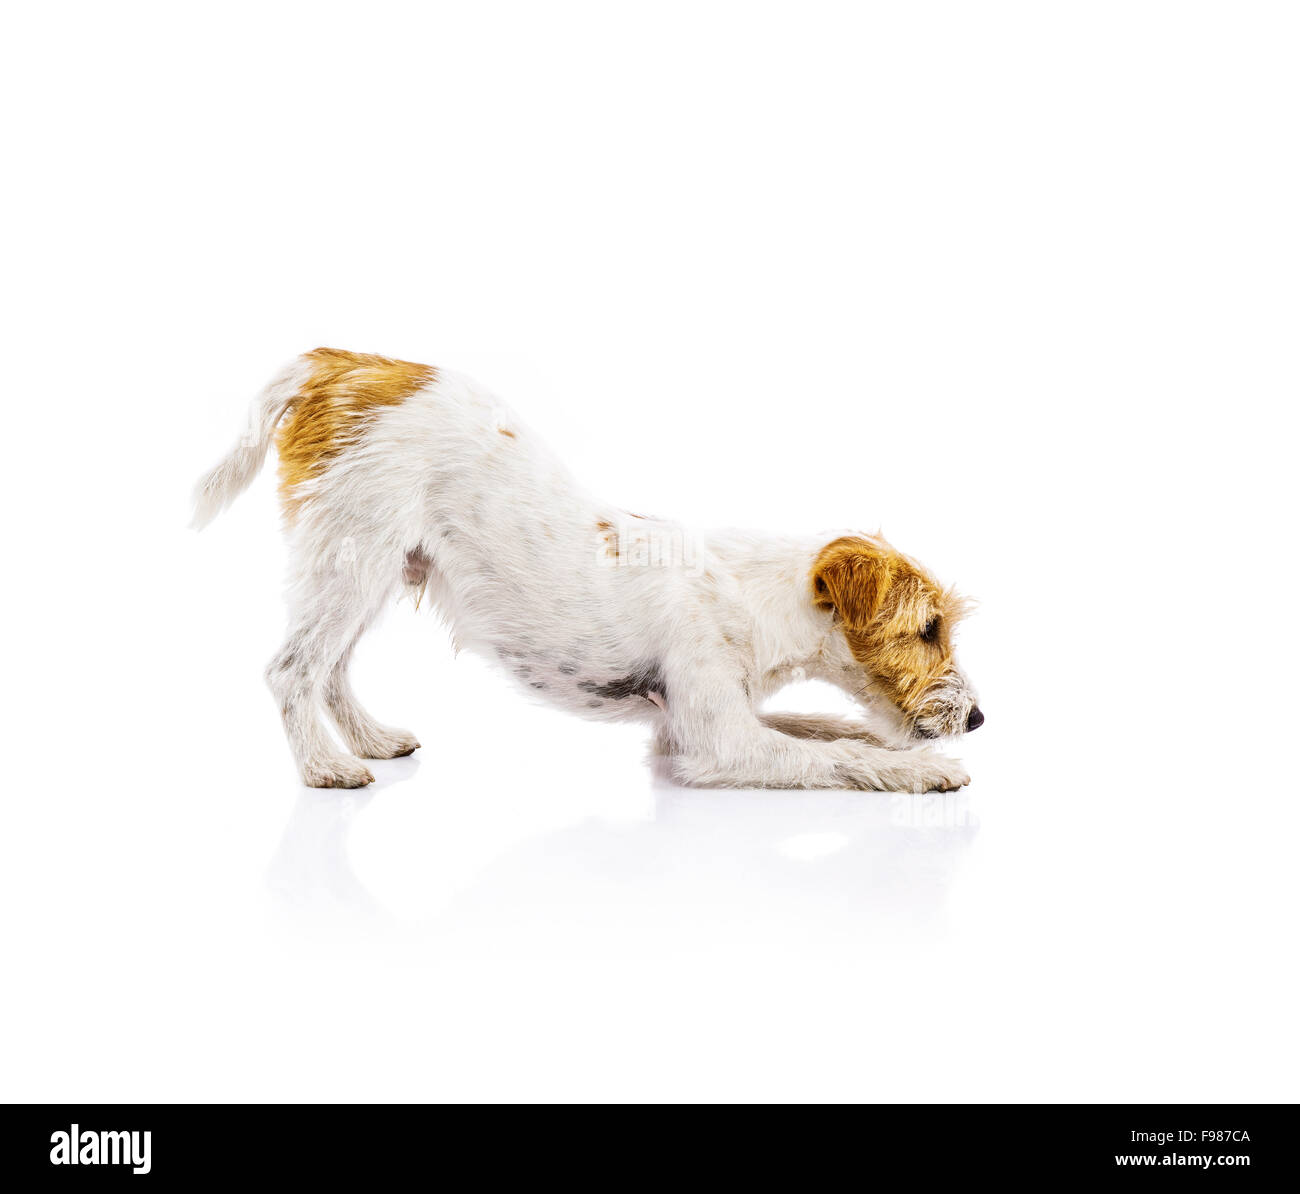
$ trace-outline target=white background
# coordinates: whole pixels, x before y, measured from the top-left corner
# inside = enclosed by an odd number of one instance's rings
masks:
[[[11,13],[4,43],[5,604],[2,1096],[22,1100],[446,1099],[1273,1100],[1296,1099],[1295,431],[1300,202],[1294,5],[1126,2],[1081,4],[70,4]],[[989,722],[957,747],[975,780],[959,797],[683,791],[646,766],[641,731],[590,725],[532,705],[481,662],[454,655],[436,616],[398,606],[361,649],[356,687],[381,719],[416,730],[425,746],[363,793],[310,792],[297,783],[261,673],[282,632],[280,545],[271,471],[203,536],[185,530],[189,486],[233,441],[252,396],[285,359],[319,344],[381,352],[469,371],[502,394],[594,490],[623,506],[696,523],[801,531],[875,527],[981,602],[959,644]],[[809,688],[780,703],[827,708],[833,697]]]

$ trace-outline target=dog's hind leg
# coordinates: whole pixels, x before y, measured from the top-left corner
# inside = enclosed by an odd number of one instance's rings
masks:
[[[350,685],[349,672],[355,647],[396,587],[396,577],[389,578],[389,566],[380,563],[375,570],[375,580],[369,590],[371,604],[341,656],[330,669],[323,688],[324,703],[345,742],[354,754],[364,759],[388,759],[409,755],[421,745],[414,735],[408,731],[384,726],[373,718],[359,703]],[[401,581],[418,601],[428,583],[432,568],[432,559],[418,548],[406,553],[400,573]]]
[[[353,561],[324,560],[300,572],[290,592],[291,612],[288,637],[267,668],[266,678],[279,706],[289,744],[304,782],[309,786],[355,788],[371,783],[374,775],[358,760],[338,750],[321,723],[318,711],[332,675],[395,582],[395,573],[385,577],[380,571],[357,567]]]
[[[368,627],[373,617],[374,610],[360,627],[342,656],[330,670],[324,685],[324,701],[344,740],[354,754],[364,759],[387,759],[409,755],[421,745],[409,731],[387,727],[375,721],[359,703],[352,690],[349,678],[349,670],[355,645]]]

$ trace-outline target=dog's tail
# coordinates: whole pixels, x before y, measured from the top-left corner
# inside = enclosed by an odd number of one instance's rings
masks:
[[[262,466],[272,438],[281,419],[297,398],[310,372],[310,364],[299,357],[279,373],[251,405],[247,428],[226,457],[198,481],[193,494],[194,514],[191,527],[202,529],[250,485]]]

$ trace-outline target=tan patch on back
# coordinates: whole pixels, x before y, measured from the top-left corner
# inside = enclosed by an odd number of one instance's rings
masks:
[[[359,439],[374,414],[382,407],[397,405],[438,378],[434,367],[373,355],[319,347],[303,357],[313,368],[277,433],[281,497],[288,515],[294,515],[302,499],[294,493],[298,486],[321,475],[334,458]]]

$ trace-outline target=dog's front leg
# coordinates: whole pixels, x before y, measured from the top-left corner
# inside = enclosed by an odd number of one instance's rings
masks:
[[[828,741],[848,739],[879,747],[892,747],[890,742],[869,728],[865,722],[851,718],[817,714],[783,713],[764,713],[758,713],[758,719],[763,725],[795,738]]]
[[[765,723],[750,707],[742,691],[707,694],[680,688],[669,699],[665,743],[673,776],[684,784],[703,786],[791,788],[840,788],[911,792],[954,790],[970,781],[961,762],[923,750],[894,750],[853,739],[795,738]]]

